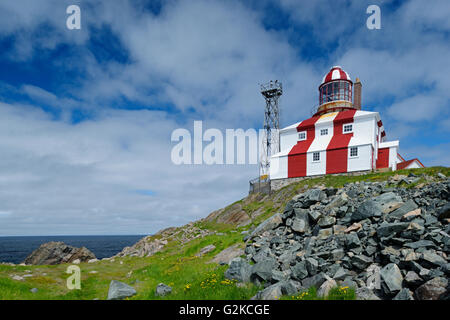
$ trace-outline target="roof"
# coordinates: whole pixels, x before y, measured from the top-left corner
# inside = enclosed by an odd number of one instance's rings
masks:
[[[324,124],[329,123],[333,123],[336,118],[337,118],[338,114],[342,114],[338,117],[342,120],[340,121],[345,121],[354,118],[361,119],[367,117],[375,117],[377,121],[381,120],[378,112],[376,112],[357,110],[353,115],[353,111],[349,110],[344,111],[329,113],[318,116],[319,118],[317,120],[317,116],[298,122],[284,128],[280,129],[280,133],[287,131],[294,130],[299,131],[298,128],[311,126],[313,123],[316,127]],[[384,131],[384,128],[382,127],[381,131]],[[352,117],[348,118],[351,113]]]
[[[338,80],[346,80],[351,82],[351,79],[348,73],[341,68],[343,67],[337,66],[333,66],[330,70],[324,77],[322,81],[322,84],[333,81]]]
[[[409,160],[398,163],[397,164],[397,170],[405,169],[406,168],[411,164],[415,162],[418,162],[422,167],[426,167],[416,158]]]

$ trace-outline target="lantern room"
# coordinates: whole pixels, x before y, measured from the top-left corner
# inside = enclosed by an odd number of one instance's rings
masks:
[[[343,70],[340,66],[335,66],[323,77],[322,83],[319,87],[319,106],[316,115],[319,115],[331,112],[340,111],[347,109],[354,109],[352,99],[353,83],[348,73]]]

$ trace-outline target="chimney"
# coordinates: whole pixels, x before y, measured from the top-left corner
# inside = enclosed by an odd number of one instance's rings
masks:
[[[356,78],[354,85],[354,108],[358,110],[361,110],[361,97],[362,85],[359,78]]]

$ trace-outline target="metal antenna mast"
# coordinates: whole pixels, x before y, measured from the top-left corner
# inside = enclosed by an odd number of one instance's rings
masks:
[[[280,116],[279,99],[283,93],[281,81],[275,80],[261,86],[261,93],[264,97],[266,102],[264,124],[264,129],[265,135],[262,140],[262,149],[260,163],[260,179],[265,180],[268,178],[270,166],[270,156],[280,151],[279,128],[280,130],[279,121]]]

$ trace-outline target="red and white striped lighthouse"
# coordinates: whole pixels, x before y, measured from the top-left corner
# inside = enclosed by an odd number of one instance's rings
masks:
[[[294,124],[280,130],[280,152],[271,156],[270,165],[270,180],[320,175],[374,170],[384,168],[397,169],[397,163],[402,162],[398,156],[399,141],[387,142],[383,124],[378,112],[361,111],[361,82],[357,79],[354,85],[348,73],[339,66],[335,66],[324,76],[319,88],[319,105],[313,117]]]

